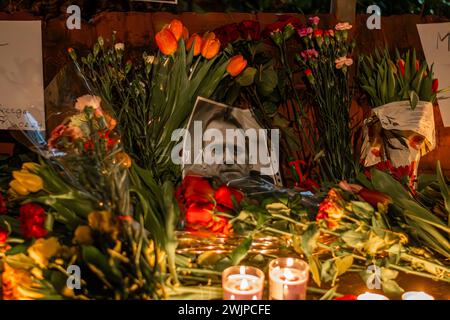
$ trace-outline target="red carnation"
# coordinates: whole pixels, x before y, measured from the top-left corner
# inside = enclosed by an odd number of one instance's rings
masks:
[[[217,204],[218,206],[222,206],[229,209],[233,209],[234,207],[232,197],[234,197],[238,205],[241,201],[243,197],[242,193],[235,189],[229,187],[225,185],[223,185],[217,189],[214,196]]]
[[[242,38],[247,40],[248,39],[254,40],[256,41],[260,40],[260,24],[258,21],[250,20],[245,20],[240,23],[239,24],[239,28],[241,35]]]
[[[0,228],[0,245],[2,245],[6,243],[8,236],[8,231],[1,227]]]
[[[281,15],[283,16],[279,16],[277,21],[271,24],[267,25],[264,31],[264,34],[269,37],[272,32],[281,31],[289,24],[290,24],[296,29],[298,29],[301,25],[302,24],[300,19],[292,16],[286,15]]]
[[[7,203],[3,195],[0,192],[0,215],[4,215],[7,214]]]
[[[48,232],[44,227],[44,223],[46,219],[46,215],[44,209],[38,205],[33,203],[28,203],[20,206],[20,216],[19,218],[21,231],[24,237],[29,238],[40,238],[45,236]]]

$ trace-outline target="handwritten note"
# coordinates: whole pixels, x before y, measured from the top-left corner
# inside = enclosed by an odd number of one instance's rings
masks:
[[[7,130],[45,130],[45,113],[43,79],[43,75],[41,21],[0,21],[0,129]]]
[[[427,62],[429,65],[434,64],[433,70],[435,75],[439,82],[439,90],[450,87],[450,22],[446,23],[424,24],[417,25],[418,30]],[[450,92],[446,92],[438,94],[438,101],[443,122],[445,127],[450,127]]]

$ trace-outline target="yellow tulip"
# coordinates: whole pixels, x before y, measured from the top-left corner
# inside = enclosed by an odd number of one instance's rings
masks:
[[[37,240],[33,245],[29,247],[27,251],[29,256],[41,267],[46,267],[49,261],[48,260],[55,256],[59,251],[61,247],[57,238],[56,237],[52,237],[47,239],[41,238]]]
[[[11,189],[9,189],[18,195],[23,196],[24,196],[28,195],[30,193],[28,189],[24,186],[17,180],[12,180],[9,185]]]
[[[40,191],[43,187],[43,182],[42,178],[35,174],[21,171],[13,171],[13,177],[23,186],[30,192],[36,192]]]
[[[32,162],[25,162],[24,164],[23,162],[22,169],[24,170],[32,172],[37,172],[40,167],[40,165],[36,163]]]

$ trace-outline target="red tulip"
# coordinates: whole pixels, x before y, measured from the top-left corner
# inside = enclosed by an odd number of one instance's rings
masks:
[[[191,35],[191,36],[187,42],[186,47],[189,51],[194,43],[194,46],[193,56],[197,56],[201,53],[202,45],[202,41],[203,43],[202,37],[195,33]],[[195,40],[195,45],[194,42]]]
[[[173,33],[168,29],[164,28],[156,34],[155,39],[157,45],[159,49],[163,54],[167,55],[171,55],[177,50],[178,46],[177,40]]]
[[[175,19],[171,21],[168,27],[168,28],[172,33],[177,41],[183,36],[184,28],[183,24],[180,20],[176,19]]]
[[[233,77],[235,77],[238,75],[246,68],[247,64],[247,60],[244,59],[242,55],[236,55],[230,59],[226,69],[229,74]]]
[[[386,194],[375,190],[371,190],[364,188],[363,188],[358,192],[358,196],[359,196],[374,207],[375,208],[377,208],[378,203],[380,203],[386,206],[391,203],[392,203],[392,198]]]
[[[438,79],[433,79],[432,84],[432,92],[435,93],[438,91],[439,84]]]
[[[397,63],[401,72],[402,76],[406,75],[405,74],[405,61],[403,59],[399,59]]]

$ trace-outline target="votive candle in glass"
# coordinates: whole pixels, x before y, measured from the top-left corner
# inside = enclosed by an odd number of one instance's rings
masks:
[[[386,296],[379,294],[372,293],[368,292],[364,292],[366,293],[360,294],[357,298],[357,300],[389,300]]]
[[[223,296],[224,300],[261,300],[263,295],[264,281],[264,272],[254,267],[244,266],[233,266],[224,270],[222,274],[222,278]]]
[[[279,259],[272,260],[269,265],[269,292],[271,300],[306,300],[306,295],[307,285],[309,277],[309,266],[305,261],[294,258],[277,258]]]
[[[405,292],[402,296],[402,300],[434,300],[434,297],[424,292],[416,291],[411,291],[409,292]]]

